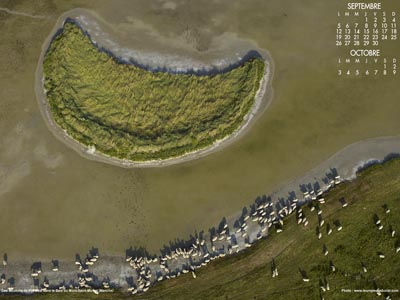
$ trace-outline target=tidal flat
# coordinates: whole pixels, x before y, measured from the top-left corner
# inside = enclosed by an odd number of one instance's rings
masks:
[[[344,7],[345,1],[332,2],[272,0],[268,1],[172,2],[114,1],[0,1],[0,7],[43,17],[37,18],[0,11],[0,27],[2,34],[0,49],[0,135],[0,199],[1,209],[0,232],[3,242],[0,250],[16,257],[45,258],[49,257],[72,258],[75,252],[83,252],[93,246],[113,254],[120,254],[131,245],[145,246],[151,251],[157,251],[161,245],[177,237],[184,237],[196,230],[206,229],[218,223],[222,217],[235,214],[261,194],[267,194],[282,182],[300,176],[349,144],[369,138],[398,135],[399,91],[396,77],[378,78],[337,78],[335,57],[341,53],[334,45],[336,11]],[[35,72],[43,43],[61,14],[78,7],[88,9],[98,16],[100,26],[121,48],[194,57],[207,63],[209,53],[227,54],[221,50],[234,45],[231,55],[252,43],[259,48],[268,50],[274,60],[273,101],[247,133],[229,147],[201,159],[164,168],[148,169],[125,169],[85,159],[56,139],[47,128],[38,108],[34,90]],[[399,3],[385,3],[388,9],[398,9]],[[388,55],[396,52],[394,47],[386,50]]]

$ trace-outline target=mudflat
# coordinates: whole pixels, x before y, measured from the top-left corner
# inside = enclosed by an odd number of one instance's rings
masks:
[[[2,39],[0,61],[1,78],[0,125],[0,199],[2,214],[0,231],[3,238],[2,251],[21,257],[70,257],[76,252],[83,252],[93,246],[118,255],[131,245],[143,245],[155,251],[170,240],[191,234],[194,229],[206,229],[218,223],[222,217],[236,214],[258,195],[269,193],[283,182],[300,176],[318,165],[349,144],[374,137],[398,135],[399,92],[397,78],[341,79],[337,77],[334,58],[339,54],[333,43],[337,9],[345,6],[346,1],[333,2],[272,0],[268,1],[243,1],[212,3],[201,1],[155,5],[142,1],[63,1],[41,2],[24,1],[0,2],[0,6],[11,10],[45,18],[37,18],[0,11]],[[34,76],[43,43],[62,14],[76,7],[87,8],[97,16],[99,30],[122,49],[135,49],[148,53],[170,54],[197,59],[207,63],[217,57],[240,56],[249,45],[268,50],[274,60],[273,99],[269,107],[246,133],[228,147],[200,159],[162,168],[126,169],[85,159],[56,139],[46,126],[36,101]],[[388,9],[398,9],[399,2],[385,3]],[[387,50],[388,55],[396,52],[394,48]]]

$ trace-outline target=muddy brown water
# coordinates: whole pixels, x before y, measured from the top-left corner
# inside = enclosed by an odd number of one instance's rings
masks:
[[[0,213],[0,252],[8,252],[10,257],[45,257],[72,258],[75,252],[83,252],[93,245],[110,254],[122,254],[129,245],[145,246],[155,252],[163,244],[176,237],[186,237],[195,230],[201,230],[217,224],[222,217],[234,214],[260,194],[267,193],[281,182],[299,175],[314,167],[348,144],[371,137],[399,134],[398,116],[400,111],[398,77],[359,79],[339,79],[336,75],[336,57],[341,53],[334,45],[337,10],[344,7],[344,1],[279,0],[244,1],[40,1],[0,1],[0,7],[46,18],[33,18],[0,10]],[[146,169],[125,169],[85,159],[56,139],[47,128],[39,110],[34,91],[36,65],[43,43],[61,14],[76,7],[88,9],[98,16],[100,22],[112,39],[122,47],[174,54],[189,53],[206,61],[208,52],[231,45],[233,40],[242,39],[270,52],[275,64],[273,81],[274,97],[270,106],[245,135],[227,148],[197,160],[167,167]],[[399,2],[388,3],[384,6],[399,9]],[[394,53],[398,43],[387,48],[386,53]]]

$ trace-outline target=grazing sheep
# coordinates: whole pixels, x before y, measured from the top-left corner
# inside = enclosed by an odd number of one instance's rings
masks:
[[[278,276],[278,272],[275,262],[274,258],[271,263],[271,270],[272,276],[273,278]]]
[[[109,289],[110,288],[110,284],[109,280],[103,280],[102,285],[104,289]]]
[[[52,266],[52,271],[56,272],[59,271],[59,264],[58,260],[52,260],[53,268]]]
[[[327,291],[331,290],[330,289],[329,283],[328,282],[325,276],[324,278],[324,284],[326,288]]]
[[[85,264],[84,264],[80,266],[80,270],[81,269],[83,273],[87,273],[89,271],[89,267]]]
[[[278,270],[276,269],[274,269],[274,275],[275,273],[274,277],[276,277],[280,274],[278,274]]]
[[[400,251],[400,240],[398,240],[395,245],[396,251],[396,253],[399,253]]]
[[[34,272],[31,272],[31,276],[34,277],[38,277],[39,275],[36,271],[32,271]]]
[[[387,204],[385,204],[382,206],[385,211],[386,214],[390,213],[390,209],[388,208]]]
[[[330,267],[332,272],[335,272],[336,270],[336,268],[332,261],[332,260],[329,261],[329,265]]]
[[[6,288],[10,291],[13,291],[15,287],[15,279],[14,277],[10,277],[8,280],[8,288]]]
[[[327,256],[328,254],[329,253],[327,248],[325,244],[323,246],[323,252],[324,256]]]
[[[299,271],[302,277],[303,282],[309,282],[309,277],[307,275],[306,271],[301,269],[299,269]]]
[[[46,276],[44,279],[43,285],[45,288],[49,288],[50,284],[48,279],[47,278]]]
[[[316,234],[319,240],[322,238],[322,234],[320,230],[320,227],[316,227]]]
[[[393,226],[389,225],[389,232],[392,238],[396,237],[395,236],[395,230],[391,227]]]
[[[332,233],[332,229],[329,223],[328,223],[326,227],[327,234],[330,235]]]
[[[342,230],[342,226],[339,220],[335,220],[334,223],[335,227],[336,225],[337,231],[341,231]]]
[[[322,219],[322,215],[319,215],[318,217],[319,227],[323,227],[323,226],[325,222],[323,218]]]
[[[367,273],[367,268],[365,264],[363,263],[365,262],[361,262],[362,269],[364,273]]]
[[[377,254],[379,257],[379,258],[384,259],[385,257],[385,255],[380,251],[378,251]]]
[[[319,282],[319,286],[322,291],[322,292],[326,292],[326,289],[324,284],[322,280],[320,278]]]
[[[278,222],[275,226],[276,228],[276,232],[279,233],[283,231],[283,226],[279,223]]]
[[[375,225],[380,225],[381,223],[381,221],[377,214],[374,214],[373,218],[374,220]]]
[[[79,254],[76,254],[75,257],[75,264],[77,265],[81,265],[81,259]],[[128,261],[131,259],[128,260],[128,258],[126,258],[126,261]]]
[[[42,271],[42,267],[41,262],[36,262],[31,265],[31,276],[34,277],[38,277],[39,275]]]
[[[340,204],[341,202],[342,208],[344,208],[348,206],[348,204],[343,197],[339,199]]]
[[[376,294],[378,295],[376,296],[381,296],[381,292],[379,288],[378,290],[378,287],[375,281],[376,280],[373,280],[373,284],[374,290],[377,290]]]
[[[317,211],[317,215],[321,215],[322,213],[322,208],[321,210],[319,206],[316,207]]]

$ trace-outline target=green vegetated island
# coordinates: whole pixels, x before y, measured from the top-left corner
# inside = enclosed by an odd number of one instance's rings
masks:
[[[262,58],[255,57],[228,71],[210,75],[184,74],[177,74],[166,72],[150,71],[131,64],[123,63],[104,51],[100,51],[78,25],[72,22],[65,22],[61,32],[52,40],[43,61],[44,87],[53,119],[72,138],[82,144],[95,147],[97,151],[112,157],[134,161],[144,161],[164,159],[178,156],[204,148],[228,136],[241,126],[253,105],[264,74],[265,63]]]

